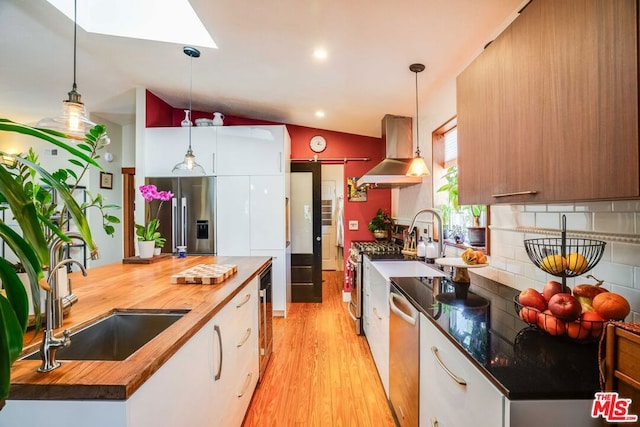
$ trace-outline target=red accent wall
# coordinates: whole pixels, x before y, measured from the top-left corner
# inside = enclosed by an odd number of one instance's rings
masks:
[[[344,255],[346,260],[351,241],[362,240],[373,241],[373,237],[367,228],[368,223],[380,207],[389,213],[391,208],[391,191],[387,189],[380,189],[368,190],[366,202],[352,202],[348,200],[347,177],[360,177],[384,158],[386,151],[381,138],[377,138],[346,133],[325,130],[289,124],[225,115],[224,125],[286,124],[291,138],[291,159],[312,159],[315,153],[309,148],[309,140],[316,135],[322,135],[327,141],[327,149],[318,155],[319,162],[324,158],[369,158],[369,161],[349,161],[344,164],[344,175],[343,190],[345,195],[344,208]],[[172,107],[151,92],[147,91],[147,97],[146,127],[179,126],[185,115],[183,110]],[[198,118],[213,118],[212,113],[208,112],[193,111],[191,119],[193,121]],[[356,231],[348,230],[349,220],[357,220],[360,228]]]

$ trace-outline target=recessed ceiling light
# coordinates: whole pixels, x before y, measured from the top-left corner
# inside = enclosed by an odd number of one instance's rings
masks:
[[[163,0],[162,5],[158,5],[156,0],[137,0],[133,3],[129,0],[93,0],[82,4],[78,9],[77,23],[87,32],[123,37],[217,48],[215,43],[188,0]],[[73,0],[46,0],[72,20],[74,15],[74,5]],[[149,19],[152,11],[153,19]],[[121,13],[126,10],[126,14]]]
[[[319,49],[314,50],[313,55],[316,59],[323,60],[324,60],[327,58],[328,54],[326,50],[321,48],[317,48]]]
[[[315,116],[319,118],[324,118],[325,116],[325,112],[321,110],[317,110],[319,111],[316,111]]]

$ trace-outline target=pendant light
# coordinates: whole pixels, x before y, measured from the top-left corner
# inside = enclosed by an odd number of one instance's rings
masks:
[[[175,165],[171,173],[178,174],[203,175],[206,173],[205,172],[202,166],[196,163],[194,154],[193,153],[191,145],[191,139],[192,125],[190,122],[188,128],[188,140],[189,142],[188,149],[183,161]],[[192,84],[193,80],[192,73],[192,68],[193,58],[198,58],[200,55],[200,51],[193,47],[185,46],[182,51],[190,58],[190,83],[189,106],[189,112],[191,112],[192,106]]]
[[[72,89],[68,94],[68,99],[63,101],[62,114],[56,117],[43,119],[38,122],[37,127],[60,131],[70,135],[82,137],[96,124],[89,120],[86,114],[85,107],[81,100],[81,96],[77,91],[76,77],[77,39],[77,0],[74,0],[74,24],[73,47],[73,82]]]
[[[415,80],[416,92],[415,96],[416,102],[416,152],[414,157],[412,160],[406,175],[409,176],[428,176],[430,173],[424,159],[420,154],[419,141],[419,126],[418,103],[418,73],[424,71],[425,67],[423,64],[416,63],[409,66],[410,71],[415,72]]]

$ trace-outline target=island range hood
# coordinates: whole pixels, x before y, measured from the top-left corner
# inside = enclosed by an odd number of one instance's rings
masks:
[[[382,120],[382,138],[385,144],[386,150],[386,158],[371,169],[364,175],[357,180],[357,186],[360,187],[366,185],[370,188],[381,188],[398,187],[422,183],[422,177],[406,176],[413,157],[412,126],[412,118],[387,114]]]

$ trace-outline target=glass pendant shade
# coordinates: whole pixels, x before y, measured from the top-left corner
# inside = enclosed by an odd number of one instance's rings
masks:
[[[173,169],[172,168],[172,173],[177,174],[183,174],[204,175],[205,173],[204,168],[195,161],[195,156],[191,148],[189,147],[183,161],[175,165]]]
[[[406,174],[408,176],[426,176],[430,175],[430,172],[423,157],[420,154],[418,150],[416,153],[416,157],[413,158]]]
[[[80,95],[73,89],[69,94],[69,99],[63,101],[62,114],[52,118],[44,118],[37,123],[37,127],[55,130],[74,136],[84,137],[87,131],[97,125],[86,117],[85,105],[80,101]]]

